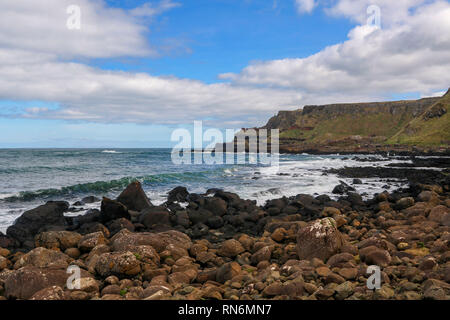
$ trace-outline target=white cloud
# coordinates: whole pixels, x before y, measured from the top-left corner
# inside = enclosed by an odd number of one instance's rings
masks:
[[[349,101],[358,95],[367,96],[366,100],[377,96],[386,97],[393,93],[418,92],[427,94],[450,85],[450,4],[445,1],[438,1],[418,7],[404,19],[393,19],[401,24],[396,23],[385,29],[378,29],[372,26],[360,25],[351,30],[347,41],[326,48],[314,55],[304,58],[267,61],[251,64],[238,74],[223,74],[221,79],[229,79],[236,85],[264,86],[273,88],[296,89],[306,97],[329,96],[331,101],[335,95],[341,93],[347,95]],[[404,11],[399,11],[400,16],[404,15]],[[343,0],[346,4],[349,0]]]
[[[316,0],[295,0],[295,4],[298,12],[301,13],[311,13],[317,4],[315,1]]]
[[[133,10],[127,11],[122,9],[109,7],[101,0],[39,0],[38,4],[28,0],[2,0],[0,14],[0,47],[5,48],[25,50],[36,53],[57,55],[61,59],[86,58],[106,58],[122,56],[141,56],[156,55],[155,49],[149,45],[145,36],[147,28],[137,16],[154,16],[176,6],[172,1],[164,0],[157,5],[144,5]],[[80,30],[68,30],[67,21],[71,15],[67,13],[67,7],[76,4],[80,8],[81,18]]]

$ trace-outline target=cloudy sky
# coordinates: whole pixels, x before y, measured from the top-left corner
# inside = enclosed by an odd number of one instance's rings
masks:
[[[191,126],[194,120],[202,120],[205,126],[221,128],[237,128],[264,124],[276,111],[298,109],[304,105],[343,102],[381,101],[388,99],[410,99],[441,94],[450,87],[450,1],[410,0],[156,0],[1,0],[0,8],[0,147],[162,147],[171,145],[170,135],[175,128]]]

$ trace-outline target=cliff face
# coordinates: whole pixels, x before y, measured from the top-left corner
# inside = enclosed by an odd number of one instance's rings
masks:
[[[271,118],[263,129],[280,129],[280,150],[286,152],[304,152],[316,150],[322,152],[355,152],[392,150],[396,148],[401,150],[415,148],[448,149],[450,141],[450,89],[444,97],[428,98],[416,100],[382,102],[370,103],[353,103],[322,105],[316,106],[311,105],[295,111],[281,111],[275,116]]]

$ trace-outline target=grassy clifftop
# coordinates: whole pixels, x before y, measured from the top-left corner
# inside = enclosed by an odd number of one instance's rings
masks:
[[[337,104],[318,106],[306,106],[302,109],[294,111],[283,111],[269,120],[263,128],[268,129],[280,128],[280,148],[289,151],[299,151],[317,148],[332,151],[348,151],[376,146],[384,148],[395,145],[431,147],[441,147],[448,148],[450,141],[450,91],[442,97],[413,100],[371,103]]]

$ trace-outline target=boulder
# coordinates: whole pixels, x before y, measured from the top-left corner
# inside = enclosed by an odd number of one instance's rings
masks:
[[[375,246],[369,246],[359,250],[361,260],[365,262],[366,264],[371,265],[376,265],[381,267],[385,267],[389,265],[391,261],[391,257],[388,251],[383,249],[381,249]]]
[[[118,196],[117,201],[123,204],[130,210],[137,211],[139,212],[145,209],[147,209],[153,206],[144,191],[140,182],[136,181],[127,186],[127,188]]]
[[[97,246],[103,244],[107,244],[108,240],[104,237],[103,233],[99,231],[94,233],[88,234],[82,237],[80,240],[78,244],[78,248],[83,252],[88,252],[90,251]]]
[[[442,205],[438,205],[433,208],[430,212],[428,218],[429,219],[433,221],[437,222],[445,226],[450,226],[450,208],[447,207]]]
[[[163,207],[153,207],[144,210],[139,217],[139,222],[146,226],[147,228],[151,229],[156,226],[159,225],[164,225],[169,226],[171,225],[170,220],[169,212]]]
[[[159,253],[165,250],[168,245],[172,245],[176,247],[180,247],[187,250],[191,247],[192,243],[189,237],[185,234],[178,231],[173,230],[164,232],[156,233],[149,233],[145,232],[141,233],[132,233],[125,229],[124,229],[111,238],[112,247],[114,251],[124,251],[139,245],[149,245],[156,249]]]
[[[35,238],[35,247],[43,247],[48,249],[65,251],[66,249],[73,248],[77,247],[78,243],[82,237],[81,235],[75,232],[65,231],[48,231],[50,232],[45,232],[38,234]]]
[[[123,218],[120,218],[115,220],[108,222],[106,226],[110,232],[110,235],[114,235],[118,232],[123,229],[126,229],[130,231],[130,232],[134,232],[135,231],[135,227],[133,223],[127,219]]]
[[[245,250],[239,241],[232,239],[223,242],[220,248],[217,253],[222,256],[233,258],[245,251]]]
[[[211,198],[207,198],[205,201],[205,205],[204,207],[215,215],[220,216],[224,216],[227,212],[227,203],[222,199],[217,197],[213,197]]]
[[[29,299],[36,293],[41,290],[53,286],[64,287],[70,275],[66,273],[66,269],[54,268],[41,268],[30,266],[26,266],[10,273],[5,280],[5,297],[13,299]],[[82,274],[87,272],[81,269]]]
[[[67,268],[69,264],[73,259],[61,252],[56,251],[48,249],[42,247],[38,247],[23,255],[17,260],[14,266],[15,269],[19,269],[26,266],[32,266],[42,268],[47,268],[51,267],[60,268]]]
[[[66,219],[63,214],[68,210],[69,206],[67,202],[58,201],[56,202],[50,201],[45,204],[24,213],[15,221],[14,225],[9,227],[7,230],[7,235],[23,243],[27,241],[34,241],[34,236],[39,233],[51,229],[51,227],[62,227],[66,226]]]
[[[188,199],[189,193],[185,187],[182,187],[180,186],[175,188],[168,193],[168,198],[167,202],[169,203],[176,202],[186,202]]]
[[[216,277],[216,281],[220,283],[224,283],[229,280],[238,275],[241,273],[241,267],[238,263],[234,262],[230,262],[223,265],[217,270]]]
[[[102,223],[121,218],[125,218],[129,220],[131,219],[131,217],[126,206],[119,202],[104,197],[101,204],[101,208],[100,219]]]
[[[64,300],[65,298],[64,290],[59,286],[52,286],[43,289],[35,293],[30,299],[31,300],[42,300],[42,301],[46,300],[55,301],[60,300]]]
[[[141,270],[140,263],[134,254],[128,251],[127,252],[123,252],[105,253],[100,255],[95,265],[95,270],[100,276],[105,277],[113,275],[120,277],[134,276],[140,273]]]
[[[341,234],[337,229],[335,220],[331,218],[325,218],[310,223],[305,227],[300,229],[297,236],[297,252],[300,260],[308,260],[314,258],[318,258],[325,261],[332,256],[337,253],[344,243],[344,240]]]

